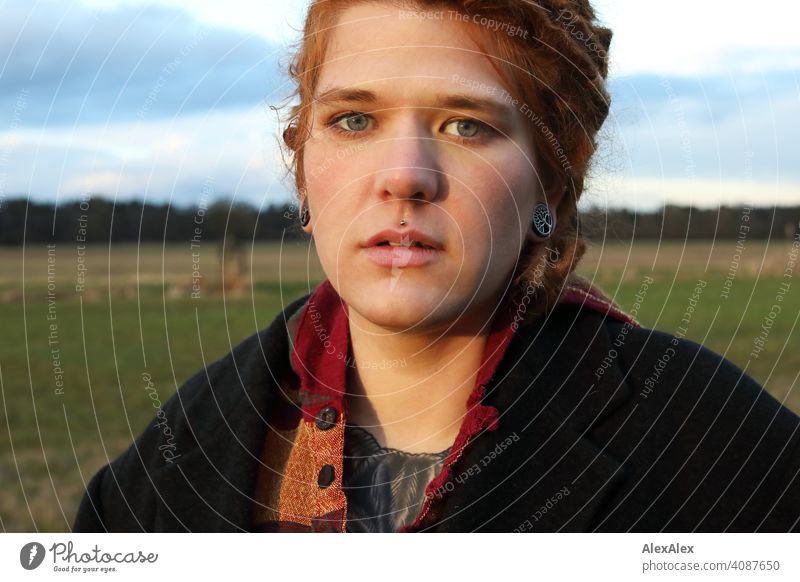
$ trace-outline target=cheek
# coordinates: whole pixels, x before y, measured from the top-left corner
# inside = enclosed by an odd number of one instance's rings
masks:
[[[336,147],[322,141],[318,143],[310,142],[307,146],[304,154],[303,169],[309,194],[313,198],[335,201],[341,191],[352,191],[362,185],[364,177],[370,174],[374,170],[371,166],[369,157],[365,155],[365,146],[357,145],[342,147]]]
[[[320,187],[326,180],[330,180],[334,169],[332,165],[336,162],[326,155],[324,148],[307,146],[304,154],[303,167],[305,178],[306,186],[313,204],[318,206],[319,199],[329,190]]]
[[[346,195],[348,181],[352,179],[353,173],[343,166],[343,162],[327,152],[322,148],[315,148],[308,151],[304,160],[304,167],[305,183],[316,234],[321,235],[339,221],[330,219],[337,216],[343,216],[344,207],[352,197]]]
[[[509,163],[507,159],[504,163],[497,163],[493,166],[483,165],[463,177],[464,186],[472,189],[466,194],[470,201],[470,216],[465,222],[472,229],[476,229],[485,234],[481,238],[486,243],[491,240],[494,247],[516,247],[526,231],[536,198],[536,178],[529,164],[522,160],[517,163]],[[465,232],[465,243],[469,246],[469,240]]]
[[[355,225],[363,210],[359,201],[359,176],[363,175],[361,168],[364,164],[358,162],[354,156],[348,157],[338,153],[336,149],[319,145],[306,149],[303,169],[312,218],[313,234],[319,259],[331,274],[342,257],[340,253],[344,252],[341,242],[345,239],[352,239]]]

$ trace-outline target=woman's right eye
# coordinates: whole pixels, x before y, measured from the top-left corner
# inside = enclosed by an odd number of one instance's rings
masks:
[[[353,133],[360,133],[366,130],[369,124],[369,117],[362,113],[354,112],[350,112],[336,117],[331,120],[328,125],[337,132],[348,134]]]

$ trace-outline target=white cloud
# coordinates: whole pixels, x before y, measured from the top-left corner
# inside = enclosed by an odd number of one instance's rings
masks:
[[[698,79],[639,75],[621,78],[613,85],[614,100],[611,115],[604,128],[595,162],[595,172],[601,176],[592,181],[585,203],[653,209],[665,203],[713,207],[725,204],[748,203],[760,206],[800,204],[800,149],[794,146],[800,127],[800,118],[797,114],[800,97],[796,75],[791,72],[774,72],[770,74],[749,75],[745,74],[710,76]]]
[[[213,183],[215,193],[259,204],[265,199],[285,200],[285,190],[280,180],[285,172],[276,145],[277,131],[274,120],[261,106],[246,109],[213,111],[207,114],[187,115],[168,121],[143,121],[38,130],[19,130],[0,135],[0,144],[15,172],[7,177],[5,192],[31,192],[39,199],[70,198],[94,192],[123,197],[145,196],[150,200],[188,202],[198,195],[203,183]]]
[[[603,21],[615,32],[611,54],[613,74],[631,74],[637,72],[696,75],[735,70],[754,65],[767,68],[785,68],[791,66],[784,58],[787,52],[793,56],[793,66],[797,66],[800,49],[800,37],[797,33],[796,24],[800,15],[800,8],[795,0],[779,0],[757,7],[747,0],[728,0],[724,2],[699,2],[695,0],[674,0],[657,2],[637,0],[594,0],[594,4]]]
[[[308,4],[308,0],[284,0],[278,1],[228,0],[221,2],[217,0],[159,0],[155,2],[148,2],[185,10],[201,21],[217,27],[233,28],[263,37],[282,45],[294,40],[298,36]],[[93,9],[111,9],[125,5],[140,6],[145,3],[141,0],[83,0],[83,4]]]
[[[779,68],[796,67],[800,61],[800,36],[796,31],[796,23],[800,17],[800,8],[795,0],[777,0],[759,10],[754,10],[752,3],[745,0],[729,0],[725,2],[698,2],[694,0],[662,0],[658,2],[635,0],[594,0],[593,4],[604,22],[613,29],[615,34],[612,48],[613,74],[630,74],[638,72],[695,75],[745,68]],[[158,4],[184,9],[200,20],[216,26],[231,27],[267,38],[283,46],[298,38],[309,0],[288,0],[264,2],[245,0],[158,0]],[[122,5],[142,5],[142,0],[83,0],[84,4],[97,8],[107,8]]]
[[[800,37],[792,30],[799,8],[785,0],[771,4],[760,19],[744,1],[695,3],[684,0],[657,3],[628,0],[594,0],[602,19],[615,31],[613,71],[623,88],[628,79],[620,75],[644,71],[652,75],[650,80],[639,80],[617,99],[609,123],[613,142],[597,156],[614,164],[592,182],[586,201],[652,208],[666,202],[714,205],[754,200],[761,204],[800,203],[800,150],[794,146],[798,129],[799,80],[791,68],[800,65]],[[95,90],[96,100],[84,108],[82,86],[74,91],[81,116],[65,105],[71,94],[56,92],[45,123],[33,117],[37,97],[50,104],[49,84],[36,88],[22,117],[29,124],[0,134],[0,153],[5,156],[0,194],[31,192],[34,197],[75,196],[89,190],[106,190],[110,195],[189,199],[211,175],[217,194],[233,194],[257,203],[265,197],[285,200],[284,170],[276,144],[275,116],[261,105],[243,105],[272,95],[265,71],[257,70],[243,86],[241,100],[231,100],[228,112],[214,105],[214,99],[240,84],[222,74],[233,67],[226,59],[212,74],[204,75],[218,59],[216,51],[208,59],[200,48],[192,53],[207,84],[197,88],[197,76],[187,64],[172,76],[149,114],[139,121],[129,119],[151,91],[162,65],[177,49],[167,42],[153,59],[154,67],[135,88],[109,76],[110,96],[129,100],[127,118],[108,116],[106,93]],[[194,18],[206,25],[236,29],[215,44],[206,41],[202,49],[245,39],[268,38],[281,47],[296,39],[308,1],[256,2],[249,0],[160,0],[154,4],[187,12],[173,27],[154,30],[152,34],[179,43],[174,37]],[[270,43],[253,42],[236,63],[245,71],[261,58],[272,60]],[[135,64],[148,50],[145,37],[133,35],[129,49],[113,69],[127,74],[126,59]],[[82,0],[82,5],[101,12],[150,4],[139,0]],[[87,69],[87,78],[95,79],[99,65],[79,52],[72,69]],[[181,104],[188,90],[207,99],[188,112]],[[667,91],[657,83],[663,75],[672,81],[677,100],[667,100]],[[126,21],[120,14],[102,12],[105,33],[109,22]],[[47,36],[34,34],[31,43],[41,51]],[[763,76],[762,71],[789,68],[790,74]],[[25,50],[13,58],[36,57],[37,51]],[[82,36],[67,26],[58,35]],[[64,68],[56,58],[53,68],[60,76]],[[35,4],[41,11],[56,3]],[[690,78],[674,78],[675,72]]]
[[[790,205],[797,205],[800,198],[800,182],[771,182],[715,179],[693,179],[670,177],[659,178],[631,177],[616,175],[604,175],[591,180],[581,201],[581,207],[585,208],[589,206],[619,208],[641,211],[655,210],[666,204],[670,204],[700,208],[713,208],[721,206],[748,205],[754,207]]]

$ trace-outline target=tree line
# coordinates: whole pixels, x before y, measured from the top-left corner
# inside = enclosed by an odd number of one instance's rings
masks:
[[[603,211],[593,210],[581,214],[581,225],[587,237],[595,241],[608,240],[630,241],[635,240],[724,240],[739,239],[758,240],[793,239],[800,231],[800,206],[772,207],[753,207],[741,206],[700,209],[681,206],[667,205],[659,210],[645,213],[621,209]]]
[[[112,243],[135,242],[189,242],[194,239],[225,241],[236,243],[309,239],[299,226],[296,205],[273,205],[261,209],[245,203],[233,203],[229,200],[217,200],[207,205],[185,206],[149,203],[139,200],[115,202],[99,196],[55,204],[37,202],[22,198],[0,201],[0,245],[49,242]],[[641,212],[619,209],[585,211],[580,214],[579,227],[588,238],[598,241],[749,239],[791,239],[800,232],[800,206],[784,207],[724,207],[704,209],[668,205],[657,211]]]

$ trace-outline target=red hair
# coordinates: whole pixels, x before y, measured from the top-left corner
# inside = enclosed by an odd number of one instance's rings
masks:
[[[536,296],[525,316],[526,320],[552,306],[587,247],[580,233],[577,207],[591,159],[596,149],[596,135],[609,114],[610,97],[607,91],[608,55],[612,32],[599,24],[589,0],[384,0],[390,3],[423,11],[450,10],[465,15],[464,21],[480,29],[481,23],[492,22],[495,33],[488,28],[476,39],[508,86],[507,91],[536,114],[529,117],[532,141],[539,161],[540,177],[545,195],[566,191],[556,212],[557,226],[547,243],[525,245],[513,281],[515,294],[531,292]],[[303,37],[297,46],[288,71],[296,86],[293,96],[298,102],[291,108],[283,138],[290,151],[290,167],[299,194],[304,194],[303,147],[311,125],[311,104],[330,37],[342,12],[351,6],[375,0],[312,0],[307,13]]]

